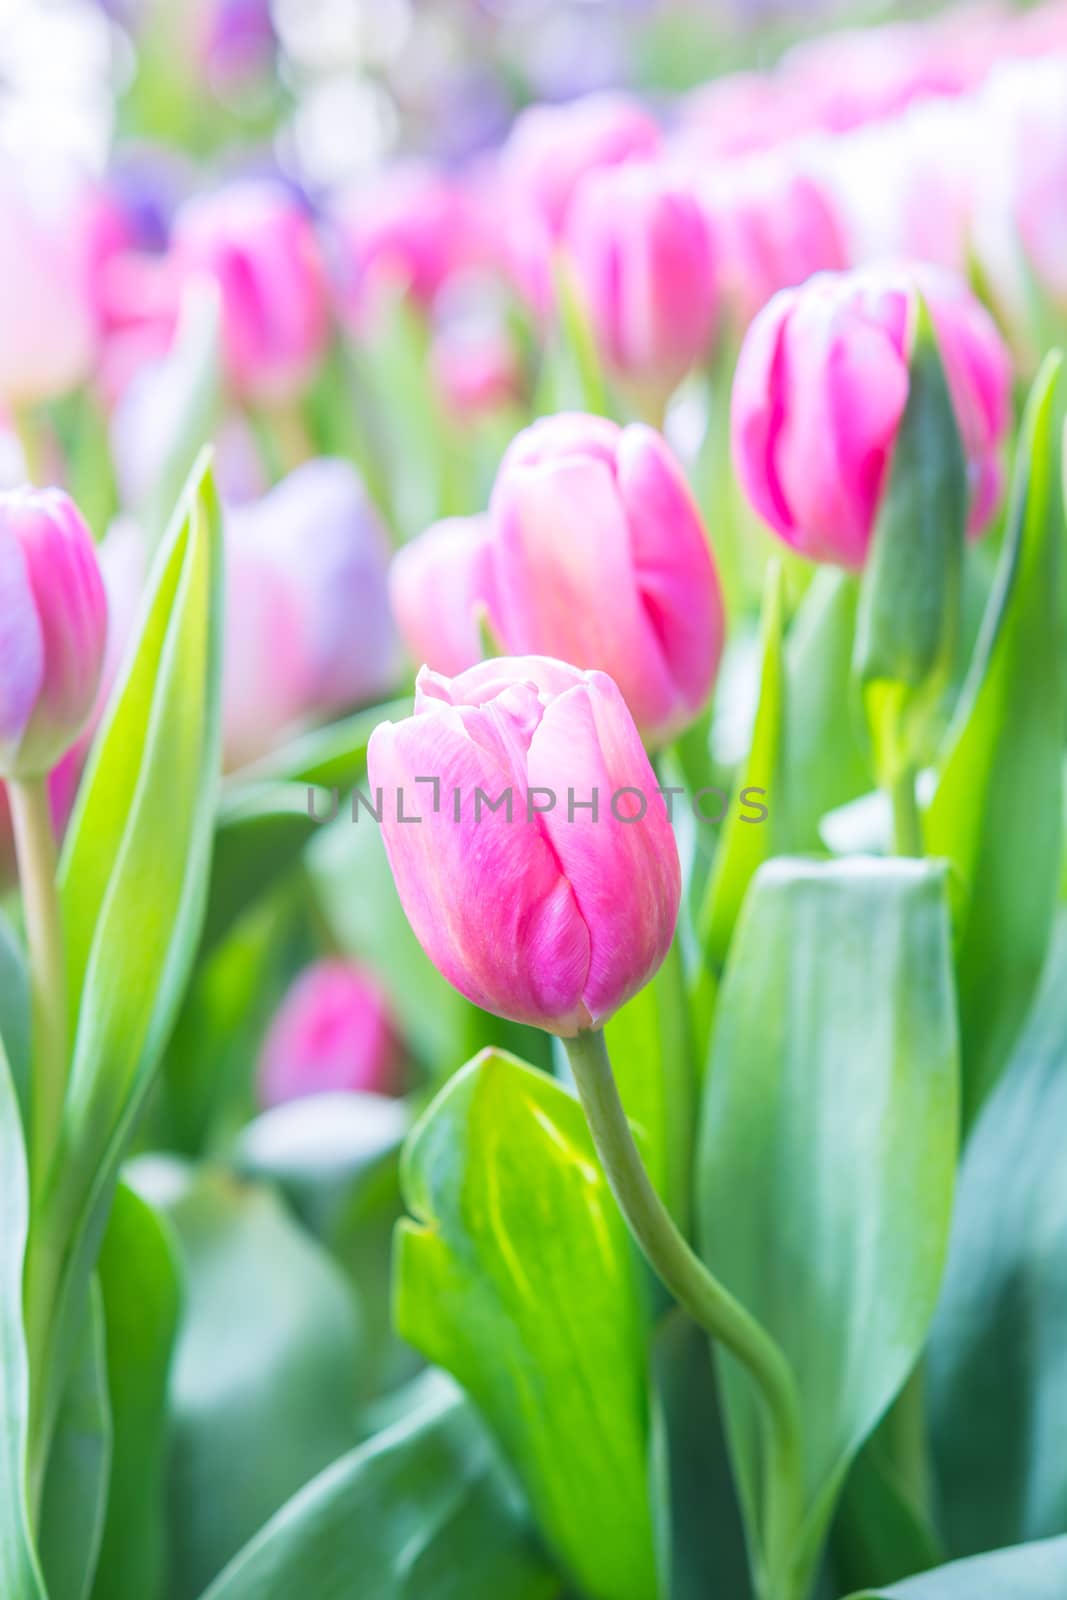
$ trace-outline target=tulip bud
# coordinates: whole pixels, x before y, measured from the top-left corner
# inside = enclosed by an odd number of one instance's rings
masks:
[[[17,408],[52,399],[76,387],[88,377],[95,351],[96,333],[91,287],[91,211],[87,192],[70,173],[21,155],[17,161],[9,155],[0,160],[0,380],[0,405]]]
[[[658,155],[662,140],[657,124],[639,103],[620,94],[599,92],[559,105],[535,105],[519,113],[501,156],[505,178],[521,203],[540,216],[552,236],[558,236],[563,228],[570,203],[582,178],[592,171],[637,159],[649,159]]]
[[[480,626],[483,615],[491,624],[493,613],[489,518],[485,516],[446,519],[432,526],[396,553],[389,574],[390,599],[396,623],[412,660],[441,672],[455,675],[482,659]]]
[[[267,753],[285,733],[378,697],[392,685],[397,663],[397,648],[387,600],[388,539],[354,469],[344,461],[321,459],[303,464],[256,503],[231,510],[227,520],[227,624],[223,701],[224,747],[227,767],[239,766]]]
[[[20,780],[39,778],[55,766],[74,743],[92,711],[103,666],[107,633],[107,600],[92,538],[77,508],[64,493],[53,489],[13,491],[0,495],[0,775]]]
[[[290,398],[305,386],[328,341],[329,327],[327,284],[313,227],[301,208],[281,187],[265,182],[246,182],[188,201],[175,218],[171,268],[179,286],[201,274],[215,280],[221,297],[223,351],[231,383],[241,397],[271,404]]]
[[[601,1025],[654,975],[671,945],[680,899],[680,861],[665,804],[630,714],[612,679],[539,657],[487,661],[451,680],[424,668],[417,679],[413,717],[376,728],[367,753],[371,789],[382,789],[382,833],[402,904],[422,947],[446,978],[468,998],[491,1012],[565,1037]]]
[[[757,512],[788,544],[809,558],[859,569],[864,564],[908,394],[908,370],[917,290],[926,301],[935,331],[967,464],[970,532],[981,532],[994,514],[1002,488],[1000,449],[1009,425],[1011,369],[1008,353],[991,319],[960,279],[938,268],[874,268],[851,274],[820,274],[798,288],[780,292],[755,319],[742,347],[734,384],[731,421],[734,463],[742,487]]]
[[[710,224],[689,183],[660,164],[631,163],[590,174],[579,187],[566,222],[565,242],[605,365],[620,379],[647,397],[659,409],[687,372],[707,357],[719,307]]]
[[[600,417],[563,414],[537,422],[514,439],[501,465],[491,499],[496,618],[501,641],[511,653],[543,653],[613,676],[645,738],[665,742],[694,718],[710,696],[721,651],[724,623],[719,583],[698,512],[678,464],[658,433],[640,423],[623,429]]]
[[[399,1050],[387,1000],[375,978],[359,967],[342,959],[321,960],[303,971],[289,988],[269,1026],[259,1058],[258,1083],[260,1102],[266,1107],[316,1094],[342,1091],[387,1094],[398,1089]]]

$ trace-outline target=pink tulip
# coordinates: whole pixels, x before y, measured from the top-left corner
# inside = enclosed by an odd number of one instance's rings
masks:
[[[200,275],[216,281],[221,297],[223,351],[231,383],[242,397],[266,404],[286,400],[305,387],[325,349],[329,335],[329,312],[326,279],[314,230],[298,204],[279,185],[248,180],[186,202],[175,219],[169,270],[178,287]]]
[[[820,274],[799,288],[783,291],[755,318],[742,348],[735,378],[732,407],[733,456],[740,483],[757,512],[787,543],[810,558],[857,568],[863,565],[908,391],[908,366],[917,288],[921,291],[933,320],[968,464],[971,501],[969,527],[975,533],[985,527],[997,506],[1003,480],[999,453],[1010,419],[1011,368],[1007,351],[990,317],[959,278],[938,268],[875,268],[858,274]]]
[[[388,539],[354,469],[345,461],[321,459],[300,466],[258,502],[231,510],[227,520],[227,629],[223,703],[224,746],[227,767],[240,766],[267,753],[288,733],[380,696],[393,684],[397,651],[387,600]]]
[[[591,174],[579,186],[566,223],[565,242],[599,346],[611,371],[659,407],[686,374],[708,355],[717,316],[719,295],[711,228],[690,183],[661,164],[631,163]]]
[[[363,969],[342,959],[322,960],[305,969],[289,988],[270,1024],[260,1054],[258,1070],[259,1099],[265,1108],[320,1093],[347,1092],[387,1094],[397,1091],[400,1054],[387,1000],[376,980]]]
[[[393,614],[411,659],[443,673],[456,674],[480,661],[483,654],[479,626],[482,612],[492,624],[493,609],[489,519],[485,515],[439,521],[396,553],[390,571],[389,585]]]
[[[91,535],[73,502],[59,490],[25,490],[0,494],[0,773],[14,779],[38,778],[49,771],[73,745],[92,712],[103,665],[107,633],[107,600]]]
[[[592,94],[563,105],[535,105],[519,113],[502,153],[502,176],[517,203],[539,215],[554,238],[562,232],[572,198],[581,180],[590,172],[636,159],[650,159],[659,153],[662,138],[656,122],[640,104],[619,93]]]
[[[424,668],[417,681],[413,717],[376,728],[367,754],[370,785],[381,789],[383,837],[403,907],[424,949],[446,978],[469,999],[492,1012],[566,1037],[601,1024],[654,975],[671,944],[680,900],[680,863],[667,811],[632,719],[612,679],[539,657],[487,661],[451,680]],[[438,805],[429,782],[439,779]]]
[[[700,517],[678,464],[659,435],[643,424],[620,428],[603,418],[565,414],[540,420],[515,438],[501,465],[491,499],[496,618],[504,647],[515,653],[538,652],[609,673],[618,684],[641,731],[652,742],[664,742],[693,719],[710,696],[722,647],[724,624],[719,584]]]
[[[96,331],[91,285],[92,213],[87,187],[69,171],[25,154],[0,160],[0,406],[22,407],[55,398],[80,385],[89,375],[95,351]]]
[[[438,396],[447,413],[465,422],[495,416],[518,402],[522,393],[522,371],[514,344],[504,327],[490,323],[466,323],[457,321],[447,323],[435,333],[430,358],[431,372]]]
[[[842,225],[826,186],[791,147],[717,165],[702,185],[702,196],[719,249],[722,288],[736,324],[743,330],[777,290],[800,283],[817,271],[838,269],[848,265]]]

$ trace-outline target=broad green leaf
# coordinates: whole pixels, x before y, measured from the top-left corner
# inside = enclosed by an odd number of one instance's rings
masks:
[[[85,1600],[91,1591],[105,1519],[112,1440],[112,1427],[108,1396],[103,1309],[99,1285],[94,1277],[87,1296],[73,1364],[66,1379],[49,1454],[42,1505],[40,1547],[49,1600]]]
[[[521,1478],[541,1532],[589,1600],[648,1600],[656,1591],[648,1480],[647,1325],[637,1266],[625,1228],[595,1156],[580,1106],[560,1085],[511,1057],[487,1051],[467,1065],[439,1094],[410,1136],[403,1162],[404,1197],[416,1220],[398,1229],[395,1275],[395,1315],[400,1334],[432,1361],[452,1372],[478,1405]]]
[[[28,1174],[19,1104],[3,1044],[0,1040],[0,1592],[6,1600],[47,1600],[31,1534],[27,1494],[27,1446],[29,1391],[29,1364],[22,1319],[23,1270],[29,1222]]]
[[[616,1079],[628,1117],[642,1130],[642,1153],[656,1189],[667,1202],[673,1216],[683,1224],[689,1208],[692,1129],[697,1082],[687,1013],[685,979],[678,939],[655,977],[607,1023],[606,1037]]]
[[[848,1588],[863,1582],[892,1582],[935,1567],[946,1558],[934,1534],[920,1518],[907,1493],[898,1484],[877,1435],[859,1452],[846,1480],[833,1530],[832,1546],[841,1580]]]
[[[289,1501],[222,1573],[202,1600],[279,1600],[314,1587],[314,1600],[350,1600],[356,1591],[379,1600],[550,1600],[561,1587],[537,1548],[513,1490],[473,1409],[456,1393],[446,1393],[334,1463]]]
[[[22,951],[6,918],[0,913],[0,1047],[6,1055],[19,1102],[25,1114],[29,1076],[30,1048],[30,1003],[28,977]]]
[[[1059,356],[1048,358],[1030,395],[1019,440],[1008,524],[999,569],[982,632],[925,823],[927,850],[952,862],[966,891],[957,962],[963,1050],[964,1126],[969,1127],[1003,1067],[1035,993],[1048,946],[1059,866],[1063,795],[1062,759],[1067,707],[1059,578],[1063,524],[1054,397],[1061,363]]]
[[[293,1222],[270,1191],[207,1172],[166,1208],[177,1234],[187,1298],[171,1369],[168,1409],[171,1435],[168,1491],[171,1600],[192,1600],[286,1499],[356,1443],[355,1395],[360,1360],[357,1310],[353,1292],[329,1257]]]
[[[929,313],[920,297],[916,297],[908,395],[861,582],[852,671],[866,707],[879,777],[887,782],[925,759],[930,745],[931,723],[953,670],[959,636],[962,562],[968,498],[967,469],[954,410]]]
[[[1067,1516],[1067,1344],[1062,1333],[1067,1324],[1067,1171],[1063,1158],[1063,1131],[1067,1124],[1067,1017],[1063,1005],[1067,971],[1067,922],[1061,920],[1039,997],[1011,1061],[977,1123],[962,1166],[946,1278],[932,1337],[927,1374],[940,1505],[950,1547],[957,1555],[1059,1533]]]
[[[993,1552],[987,1555],[951,1564],[889,1588],[853,1596],[851,1600],[1061,1600],[1067,1590],[1067,1538],[1062,1537]]]
[[[795,1558],[802,1572],[812,1569],[848,1465],[906,1379],[923,1346],[936,1299],[947,1240],[957,1148],[958,1072],[955,1010],[943,868],[927,863],[865,859],[823,864],[784,859],[763,866],[753,883],[736,932],[718,1003],[700,1137],[697,1182],[698,1232],[702,1254],[714,1272],[778,1342],[795,1372],[801,1410],[806,1521]],[[749,1376],[722,1351],[717,1358],[730,1443],[750,1536],[759,1550],[766,1532],[760,1404]]]
[[[164,1526],[164,1470],[167,1374],[179,1317],[180,1293],[176,1262],[169,1232],[149,1205],[127,1186],[118,1186],[99,1263],[106,1332],[107,1374],[113,1433],[107,1511],[92,1600],[159,1600],[165,1569]]]
[[[857,734],[855,709],[850,692],[850,669],[858,595],[857,581],[853,575],[825,566],[817,572],[792,621],[785,645],[786,707],[783,732],[788,844],[794,852],[823,852],[819,824],[823,816],[864,794],[870,786],[869,764]],[[781,815],[782,801],[772,794],[772,814]]]
[[[761,662],[759,697],[748,756],[735,781],[735,800],[724,825],[700,917],[704,959],[716,973],[723,966],[742,902],[754,872],[773,852],[778,807],[785,798],[778,793],[783,733],[782,570],[776,563],[768,572],[761,626]],[[735,803],[751,791],[766,814],[761,821],[753,807]]]
[[[246,909],[278,882],[298,861],[317,824],[309,813],[307,787],[295,784],[258,786],[238,792],[221,807],[216,827],[209,892],[200,949],[201,960],[216,948]]]

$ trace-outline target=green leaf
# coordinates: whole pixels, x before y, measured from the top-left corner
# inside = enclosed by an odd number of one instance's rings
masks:
[[[865,1582],[892,1582],[935,1567],[945,1558],[932,1531],[923,1523],[905,1491],[898,1484],[876,1436],[858,1454],[845,1483],[831,1541],[841,1581],[848,1587]]]
[[[158,1600],[164,1575],[164,1468],[167,1374],[179,1317],[180,1293],[176,1261],[169,1231],[149,1205],[127,1186],[118,1186],[99,1263],[106,1332],[107,1374],[113,1433],[107,1513],[93,1593],[94,1600]]]
[[[4,1046],[0,1040],[0,1592],[6,1600],[46,1600],[44,1585],[32,1540],[27,1499],[27,1446],[29,1391],[29,1366],[22,1319],[22,1282],[29,1221],[28,1173],[19,1105]]]
[[[1063,1160],[1063,1130],[1067,1123],[1067,1019],[1062,1002],[1067,975],[1067,924],[1062,917],[1041,992],[1012,1060],[975,1126],[961,1171],[948,1267],[928,1361],[928,1390],[943,1521],[951,1549],[959,1555],[1060,1532],[1067,1507],[1067,1349],[1067,1258],[1062,1247],[1067,1220],[1067,1172]]]
[[[341,721],[305,733],[257,763],[242,770],[239,783],[232,779],[234,801],[238,803],[244,785],[250,781],[274,781],[341,789],[343,797],[364,780],[366,773],[366,752],[371,734],[381,721],[401,719],[411,714],[411,701],[409,697],[369,708]],[[324,817],[328,812],[327,797],[323,796],[317,809]]]
[[[560,1586],[540,1554],[487,1435],[470,1406],[455,1393],[444,1392],[404,1420],[337,1461],[283,1507],[212,1585],[202,1600],[282,1600],[314,1586],[315,1600],[349,1600],[355,1590],[381,1600],[552,1600]]]
[[[683,1224],[689,1208],[692,1127],[696,1092],[696,1075],[687,1016],[685,979],[677,938],[656,976],[607,1023],[606,1038],[619,1091],[628,1116],[642,1131],[641,1149],[652,1180],[676,1220]]]
[[[295,784],[261,785],[238,792],[221,807],[216,828],[209,893],[199,954],[201,961],[214,950],[249,906],[274,886],[297,863],[317,824],[309,812],[307,787]]]
[[[19,1102],[25,1115],[29,1077],[30,1047],[30,1002],[28,977],[22,951],[6,918],[0,913],[0,1048],[5,1053]]]
[[[936,1300],[948,1233],[957,1145],[958,1073],[955,1010],[943,868],[927,863],[862,859],[822,864],[783,859],[765,865],[755,878],[739,922],[719,997],[698,1154],[698,1230],[702,1253],[711,1269],[777,1341],[794,1371],[800,1399],[806,1520],[795,1558],[802,1573],[811,1572],[848,1465],[907,1377],[922,1348]],[[732,1357],[720,1351],[718,1361],[729,1438],[750,1537],[758,1550],[765,1540],[764,1448],[758,1395]]]
[[[85,1304],[75,1361],[68,1374],[58,1413],[47,1465],[42,1504],[40,1545],[49,1600],[84,1600],[91,1590],[106,1513],[112,1434],[108,1395],[103,1312],[99,1284],[93,1279]]]
[[[988,1555],[951,1564],[889,1588],[853,1596],[851,1600],[1060,1600],[1067,1591],[1067,1538],[1063,1537],[994,1552]]]
[[[783,734],[783,582],[781,566],[776,563],[768,571],[761,624],[761,663],[759,696],[748,757],[734,784],[738,799],[755,789],[759,803],[770,813],[761,820],[754,819],[750,807],[735,803],[728,813],[699,918],[705,960],[716,973],[723,967],[742,901],[756,869],[773,853],[776,807],[783,799],[777,792]]]
[[[354,1295],[335,1264],[289,1217],[271,1192],[208,1172],[178,1194],[167,1209],[178,1238],[187,1298],[170,1377],[169,1563],[171,1600],[191,1600],[292,1493],[356,1443],[355,1392],[359,1367],[359,1327]]]
[[[968,501],[967,469],[953,407],[930,316],[920,297],[916,294],[908,396],[895,443],[887,486],[882,498],[861,583],[853,669],[866,706],[880,779],[887,782],[924,759],[929,743],[929,725],[950,677],[958,643],[963,547]]]
[[[395,1314],[399,1332],[429,1359],[453,1373],[479,1406],[520,1476],[541,1532],[590,1600],[649,1600],[656,1588],[647,1470],[648,1418],[646,1315],[629,1238],[596,1158],[580,1106],[557,1083],[511,1057],[486,1051],[453,1077],[418,1123],[406,1147],[402,1172],[405,1200],[417,1220],[398,1229],[395,1274]]]
[[[966,892],[957,960],[963,1049],[964,1122],[968,1128],[1003,1067],[1035,993],[1048,945],[1059,869],[1063,796],[1062,757],[1067,708],[1059,575],[1063,526],[1055,400],[1061,357],[1047,359],[1030,395],[1020,435],[1007,530],[994,590],[925,823],[927,849],[953,863]]]

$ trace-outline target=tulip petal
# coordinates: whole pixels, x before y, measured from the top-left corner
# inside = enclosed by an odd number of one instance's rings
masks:
[[[26,559],[20,544],[15,539],[0,539],[0,742],[15,745],[21,738],[37,701],[44,674],[44,640]]]

